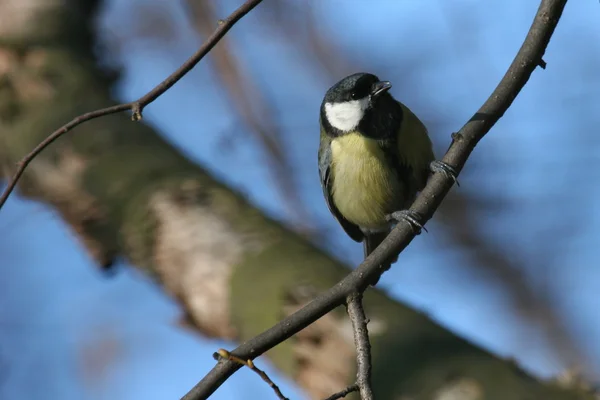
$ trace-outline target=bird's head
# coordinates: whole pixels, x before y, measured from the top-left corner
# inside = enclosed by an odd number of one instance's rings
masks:
[[[372,74],[366,73],[357,73],[344,78],[330,88],[325,95],[321,108],[321,117],[325,119],[332,127],[342,132],[349,132],[355,130],[369,111],[377,107],[378,104],[385,99],[392,99],[388,91],[392,86],[389,81],[380,81],[378,77]]]

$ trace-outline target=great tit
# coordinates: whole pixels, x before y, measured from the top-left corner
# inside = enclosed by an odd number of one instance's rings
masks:
[[[357,73],[346,77],[331,87],[326,93],[320,108],[320,145],[318,155],[319,172],[324,196],[330,211],[348,235],[357,242],[363,242],[365,257],[369,255],[389,233],[392,223],[402,220],[408,221],[415,229],[420,230],[419,216],[408,210],[418,193],[425,185],[431,168],[447,170],[446,165],[440,162],[434,162],[434,155],[426,127],[409,108],[394,99],[390,93],[391,83],[369,73]]]

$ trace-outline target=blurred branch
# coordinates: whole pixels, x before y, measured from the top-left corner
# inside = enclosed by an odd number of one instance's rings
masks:
[[[494,248],[494,244],[485,240],[485,236],[478,232],[479,228],[475,222],[473,213],[468,211],[477,207],[472,200],[460,193],[454,193],[451,200],[445,203],[446,211],[440,214],[445,227],[451,232],[444,237],[453,242],[452,247],[459,246],[468,250],[474,262],[465,264],[477,269],[478,273],[487,273],[507,290],[516,304],[514,310],[529,322],[533,322],[542,328],[547,336],[553,344],[552,348],[562,359],[566,365],[580,364],[588,358],[584,351],[579,347],[566,328],[566,324],[562,322],[550,306],[551,300],[541,293],[536,293],[527,283],[524,273],[527,269],[526,263],[515,258],[513,254],[509,257],[507,252]]]
[[[211,54],[212,60],[215,65],[214,69],[223,83],[229,95],[229,99],[250,129],[266,154],[268,169],[274,180],[278,191],[292,217],[296,229],[302,232],[312,230],[313,226],[310,220],[310,215],[303,202],[297,184],[297,175],[287,154],[283,140],[284,136],[274,119],[278,112],[264,95],[260,88],[243,69],[239,59],[232,50],[228,39],[224,38]],[[202,35],[209,35],[215,20],[215,11],[211,2],[203,0],[189,0],[188,2],[196,27]]]
[[[269,23],[265,26],[275,29],[279,35],[283,35],[298,48],[303,49],[306,55],[316,60],[326,71],[332,77],[346,76],[353,67],[352,63],[327,36],[321,34],[313,14],[314,6],[314,0],[300,1],[280,1],[270,2],[257,13],[264,17],[269,17]],[[307,40],[302,47],[298,37],[303,37]]]
[[[565,6],[567,0],[542,0],[531,27],[524,42],[515,58],[499,84],[488,99],[469,121],[453,137],[453,142],[442,160],[460,172],[475,146],[504,114],[528,80],[535,68],[540,65],[544,53]],[[374,279],[381,274],[379,267],[400,253],[414,239],[415,233],[408,224],[398,224],[376,250],[360,265],[337,284],[295,313],[281,321],[266,331],[240,345],[233,353],[243,359],[253,359],[282,342],[345,302],[347,296],[357,291],[363,292]],[[423,223],[430,219],[454,183],[450,177],[440,174],[434,174],[413,204],[411,209],[423,216]],[[241,367],[236,363],[225,361],[217,364],[183,399],[188,400],[206,399],[229,377]]]
[[[264,25],[266,29],[270,29],[280,37],[284,37],[293,45],[304,53],[304,58],[313,61],[321,67],[320,71],[324,72],[329,81],[332,77],[336,81],[342,76],[361,70],[370,70],[374,62],[371,58],[365,61],[364,57],[357,59],[348,56],[333,39],[334,35],[328,34],[327,29],[323,27],[323,21],[317,21],[315,13],[315,4],[320,0],[307,0],[302,2],[294,1],[278,1],[266,3],[257,13],[261,17],[269,20]],[[405,59],[401,65],[396,65],[389,73],[402,77],[404,82],[410,82],[429,55],[426,48],[417,54],[411,51],[411,60]]]
[[[143,109],[163,94],[191,70],[196,64],[202,60],[237,22],[259,4],[263,0],[248,0],[227,18],[220,21],[218,26],[212,34],[192,56],[174,72],[162,82],[149,92],[135,101],[117,105],[82,114],[56,130],[40,143],[17,164],[17,168],[0,198],[0,211],[6,202],[26,168],[35,157],[47,147],[59,138],[77,126],[93,119],[124,111],[132,110],[132,120],[137,121],[142,119]]]

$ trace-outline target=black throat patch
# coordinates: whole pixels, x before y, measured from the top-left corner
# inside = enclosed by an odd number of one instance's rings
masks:
[[[358,127],[358,131],[364,136],[378,140],[395,139],[401,126],[403,118],[403,110],[400,104],[396,101],[390,95],[386,93],[377,98],[370,108],[366,110],[365,114]]]
[[[354,130],[364,136],[378,140],[386,140],[393,139],[395,140],[403,120],[403,110],[399,103],[389,94],[385,93],[375,100],[373,104],[366,110],[364,115],[357,128]],[[345,132],[332,126],[326,116],[324,101],[320,110],[320,118],[321,124],[328,136],[335,137],[342,136],[352,132]]]

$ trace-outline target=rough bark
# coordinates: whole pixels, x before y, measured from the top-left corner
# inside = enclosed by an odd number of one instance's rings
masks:
[[[119,255],[156,278],[166,292],[178,299],[196,330],[204,335],[237,340],[249,339],[308,301],[312,296],[337,282],[349,270],[305,240],[266,217],[234,191],[223,186],[198,166],[188,161],[147,125],[131,122],[127,115],[113,115],[84,124],[46,150],[31,164],[19,186],[20,193],[51,205],[67,222],[100,265],[108,265]],[[110,89],[113,80],[97,66],[93,56],[94,38],[90,25],[96,5],[93,1],[0,0],[0,164],[7,177],[15,163],[47,134],[77,114],[112,104]],[[513,362],[498,358],[450,333],[425,316],[373,289],[366,294],[365,303],[373,345],[373,386],[378,399],[430,400],[519,399],[593,399],[592,395],[577,388],[563,389],[554,384],[539,381],[523,373]],[[315,399],[339,391],[354,379],[354,350],[351,326],[343,310],[336,310],[267,354],[279,369],[297,381]]]

